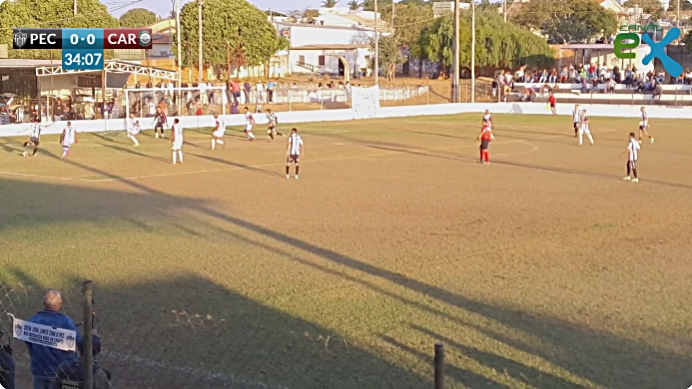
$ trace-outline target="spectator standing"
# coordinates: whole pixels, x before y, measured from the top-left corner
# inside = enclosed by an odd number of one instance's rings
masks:
[[[77,357],[76,353],[71,351],[65,351],[37,344],[26,342],[27,347],[31,360],[31,371],[33,375],[33,389],[53,389],[58,368],[65,362]],[[79,332],[77,332],[76,325],[72,319],[60,312],[63,303],[61,295],[57,290],[52,289],[45,293],[43,300],[44,310],[36,313],[28,322],[76,332],[76,342],[78,347],[81,347],[83,339]]]
[[[260,104],[264,102],[264,89],[265,91],[264,85],[262,82],[258,82],[257,84],[256,82],[257,100],[256,104]]]
[[[231,85],[232,89],[232,94],[235,102],[239,103],[240,105],[241,87],[239,80],[234,80]],[[247,104],[247,99],[246,102]]]
[[[85,389],[84,383],[85,379],[84,374],[86,364],[85,355],[83,351],[83,344],[77,348],[81,357],[68,360],[58,367],[54,383],[51,389],[65,389],[63,388]],[[93,389],[106,389],[110,388],[110,373],[99,366],[95,359],[93,362]],[[101,352],[101,341],[94,329],[92,353],[94,358]]]
[[[270,80],[267,83],[267,103],[271,104],[274,100],[274,92],[276,87],[276,83],[274,81]]]

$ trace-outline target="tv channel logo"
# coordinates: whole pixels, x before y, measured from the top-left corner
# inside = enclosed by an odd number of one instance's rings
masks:
[[[649,45],[650,51],[642,60],[642,65],[649,65],[656,57],[660,60],[664,68],[669,75],[673,77],[677,77],[684,71],[680,64],[668,56],[665,50],[668,45],[680,37],[681,33],[680,29],[676,27],[670,29],[660,42],[655,42],[647,32],[663,31],[662,27],[652,24],[648,25],[621,25],[613,43],[615,57],[621,59],[632,59],[636,58],[637,54],[633,52],[623,52],[623,50],[633,49],[637,47],[642,43]]]

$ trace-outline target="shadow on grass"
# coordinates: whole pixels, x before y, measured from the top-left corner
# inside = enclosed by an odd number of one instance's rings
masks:
[[[187,275],[143,285],[114,286],[98,292],[113,316],[103,321],[103,334],[112,351],[103,357],[113,359],[115,371],[132,380],[162,382],[174,371],[181,371],[181,379],[196,382],[203,376],[215,383],[212,387],[242,382],[234,374],[241,375],[247,388],[253,382],[273,383],[290,387],[368,388],[376,387],[416,388],[428,385],[418,377],[364,351],[351,347],[337,335],[317,326],[262,306],[206,280]],[[69,160],[65,162],[96,174],[113,178],[141,192],[107,204],[100,212],[111,217],[146,216],[155,211],[164,213],[168,206],[191,211],[201,218],[190,218],[186,225],[204,225],[203,215],[221,223],[214,228],[226,235],[280,254],[287,260],[310,266],[325,273],[336,274],[375,292],[391,295],[374,283],[314,264],[310,265],[299,255],[255,241],[232,232],[232,226],[256,233],[300,252],[308,253],[375,279],[400,286],[421,295],[467,312],[471,312],[538,338],[556,352],[547,352],[535,345],[519,342],[500,333],[476,325],[476,330],[497,341],[539,357],[595,384],[612,389],[686,387],[692,380],[691,357],[672,353],[632,340],[549,317],[540,316],[468,298],[406,276],[219,211],[200,200],[179,198],[103,171]],[[536,373],[532,369],[501,356],[491,355],[421,326],[413,326],[414,330],[446,342],[456,352],[496,370],[505,370],[515,378],[532,380]],[[26,185],[25,196],[39,202],[37,192],[52,198],[63,189],[75,206],[90,198],[101,196],[114,200],[113,193],[85,188],[72,188],[14,181],[12,187]],[[544,377],[531,384],[542,389],[573,388],[573,384],[554,377]],[[454,380],[475,389],[483,387],[483,379],[475,378],[459,368]],[[429,306],[411,302],[415,307],[434,314],[446,315]],[[80,220],[92,214],[71,213],[69,209],[64,214]],[[404,338],[397,346],[412,353]],[[175,388],[178,382],[168,382],[165,387]],[[37,191],[34,185],[45,185],[45,190]],[[16,218],[9,221],[6,226],[17,225]],[[10,210],[0,208],[0,217]],[[16,276],[26,282],[30,276]],[[1,193],[8,182],[4,181],[0,188]],[[398,300],[407,302],[406,298],[397,295]],[[115,340],[107,340],[111,333]]]
[[[97,326],[103,343],[103,353],[96,359],[113,374],[113,388],[145,387],[150,388],[263,388],[425,388],[430,386],[429,380],[425,380],[353,345],[329,330],[257,303],[204,279],[189,274],[149,283],[99,287],[96,283],[94,297],[98,320]],[[13,312],[26,318],[40,308],[41,292],[49,286],[38,285],[29,275],[13,268],[14,277],[30,287],[21,302],[22,308]],[[62,292],[66,298],[65,311],[79,323],[83,317],[80,308],[83,299],[78,291],[79,277]],[[28,377],[28,359],[23,346],[16,346],[20,377]],[[10,325],[3,320],[3,327]]]
[[[267,170],[257,167],[250,166],[243,164],[211,156],[191,153],[189,153],[190,155],[212,162],[225,165],[252,172],[270,176],[275,177],[283,178],[283,175],[276,171],[271,171]]]

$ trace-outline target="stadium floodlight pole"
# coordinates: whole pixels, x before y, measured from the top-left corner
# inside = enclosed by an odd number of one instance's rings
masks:
[[[175,16],[175,20],[177,51],[177,59],[178,63],[177,70],[177,87],[182,87],[182,59],[181,36],[182,32],[181,28],[180,17],[180,13],[181,9],[179,0],[174,0]],[[178,113],[182,112],[182,96],[176,100],[178,101]]]
[[[453,54],[453,69],[452,92],[452,103],[460,103],[460,76],[459,72],[460,64],[460,30],[459,32],[460,24],[460,0],[454,0],[454,31]]]
[[[374,77],[374,81],[375,85],[379,85],[379,33],[378,18],[379,20],[378,11],[378,0],[374,0],[374,34],[375,46]]]
[[[198,34],[199,38],[198,47],[198,65],[199,79],[199,83],[203,82],[204,78],[203,75],[203,29],[202,25],[203,19],[203,0],[198,0]]]
[[[475,0],[471,0],[472,21],[472,25],[471,56],[471,103],[475,103],[475,89],[476,85],[475,70],[475,60],[476,38],[476,23],[475,4]]]

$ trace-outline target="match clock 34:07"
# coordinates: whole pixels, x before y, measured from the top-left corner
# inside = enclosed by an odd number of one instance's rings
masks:
[[[62,68],[65,70],[103,70],[104,66],[103,57],[103,50],[95,49],[97,50],[63,49],[62,54]]]

